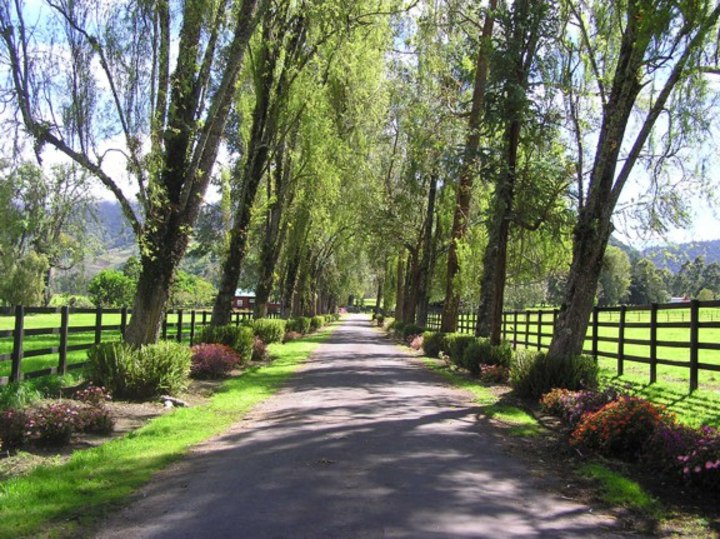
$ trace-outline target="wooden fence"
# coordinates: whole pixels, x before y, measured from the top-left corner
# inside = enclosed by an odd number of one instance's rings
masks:
[[[64,374],[71,370],[83,368],[85,361],[68,363],[68,353],[88,349],[95,344],[102,342],[103,332],[114,331],[113,338],[123,336],[132,311],[126,308],[118,309],[96,309],[61,307],[57,308],[46,308],[17,306],[13,309],[0,309],[0,315],[15,317],[13,329],[0,330],[0,340],[12,338],[12,352],[0,354],[0,362],[11,361],[10,376],[0,376],[0,385],[27,379],[56,374]],[[197,329],[208,324],[212,314],[206,310],[188,310],[178,309],[166,311],[162,326],[162,339],[171,338],[180,342],[188,339],[190,346],[194,342]],[[60,314],[59,324],[53,327],[25,328],[26,316],[35,314]],[[57,355],[57,365],[27,372],[22,371],[22,359],[35,357]],[[56,336],[57,346],[27,349],[27,338],[36,336]],[[71,326],[71,319],[74,314],[94,315],[94,324]],[[70,335],[83,333],[93,333],[93,338],[87,342],[69,344]],[[242,320],[252,318],[252,312],[236,311],[232,314],[235,325],[239,325]],[[119,324],[103,324],[103,316],[112,314],[119,317]],[[278,318],[278,314],[273,314],[268,317]]]
[[[689,384],[691,392],[698,388],[700,371],[720,372],[720,301],[701,302],[693,300],[688,303],[657,304],[638,306],[595,307],[592,313],[584,352],[594,357],[615,360],[617,374],[622,375],[628,362],[648,365],[650,384],[657,382],[657,371],[659,365],[686,369],[689,373]],[[503,313],[502,337],[515,348],[519,346],[541,350],[548,349],[551,340],[554,324],[559,311],[555,309],[509,310]],[[460,314],[458,332],[474,334],[476,314]],[[428,318],[428,329],[440,329],[440,313],[432,313]]]

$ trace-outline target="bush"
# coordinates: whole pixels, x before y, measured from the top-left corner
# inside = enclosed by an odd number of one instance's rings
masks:
[[[486,383],[497,384],[506,383],[509,376],[509,369],[502,365],[481,365],[479,371],[479,377],[482,382]]]
[[[224,326],[205,326],[200,333],[197,342],[211,344],[222,344],[231,348],[237,352],[243,361],[249,361],[252,355],[252,350],[254,338],[254,331],[251,327],[241,326],[226,325]]]
[[[410,323],[402,326],[401,336],[404,341],[407,341],[408,337],[417,335],[421,335],[424,331],[424,329],[414,324]]]
[[[302,334],[295,331],[286,331],[285,336],[284,334],[283,341],[284,343],[298,339],[302,337]]]
[[[78,408],[68,403],[59,402],[38,408],[32,412],[27,422],[27,430],[31,439],[36,445],[44,447],[59,447],[65,445],[69,442],[74,431],[79,429],[82,424],[78,412]]]
[[[696,431],[691,444],[684,453],[677,459],[682,466],[683,477],[686,482],[712,490],[720,493],[720,431],[714,427],[705,426]]]
[[[618,399],[605,405],[599,410],[585,415],[578,424],[571,436],[571,444],[581,446],[598,452],[607,456],[634,459],[640,454],[642,450],[663,420],[667,418],[671,420],[662,409],[641,398],[627,396],[623,396]]]
[[[88,291],[90,298],[94,305],[105,307],[121,307],[131,305],[135,291],[136,283],[132,278],[117,270],[109,269],[104,269],[94,276],[88,285]]]
[[[212,344],[201,344],[193,346],[191,350],[192,355],[190,375],[195,378],[220,378],[227,375],[235,366],[242,362],[242,359],[237,352],[228,346],[214,343]]]
[[[602,391],[585,390],[581,391],[572,391],[565,389],[560,389],[556,388],[543,396],[540,401],[543,408],[549,413],[558,417],[567,425],[574,428],[585,415],[599,410],[607,404],[619,398],[618,392],[613,388],[608,388]]]
[[[376,322],[377,326],[382,327],[384,323],[385,318],[383,314],[382,313],[378,313],[375,317]]]
[[[28,416],[23,410],[7,409],[0,412],[0,449],[4,451],[19,449],[24,446],[27,440],[27,428]]]
[[[310,330],[314,332],[322,328],[324,324],[324,320],[321,316],[315,315],[317,316],[313,316],[310,320]]]
[[[85,376],[95,384],[105,386],[117,397],[133,399],[144,399],[163,393],[177,393],[186,387],[191,363],[191,353],[189,348],[183,344],[166,341],[162,341],[156,344],[147,345],[135,350],[121,343],[103,343],[92,347],[88,353],[88,361],[85,368]]]
[[[414,350],[418,351],[422,349],[423,343],[423,337],[422,333],[417,335],[412,335],[407,338],[408,345]]]
[[[254,340],[252,359],[254,361],[262,361],[267,360],[269,356],[266,343],[259,337],[256,336]]]
[[[554,388],[564,388],[574,390],[580,389],[593,388],[597,386],[598,367],[594,359],[589,356],[579,356],[550,361],[545,353],[527,350],[517,350],[511,363],[510,370],[510,381],[517,394],[521,396],[537,399]]]
[[[264,343],[269,344],[281,342],[285,333],[286,325],[286,321],[281,319],[274,319],[262,318],[254,321],[252,326],[255,336],[260,338]]]
[[[111,394],[106,388],[101,386],[97,387],[91,382],[86,388],[75,391],[73,399],[95,407],[100,407],[112,399]]]
[[[444,350],[444,338],[445,334],[441,332],[427,331],[423,333],[423,351],[426,356],[435,358],[439,357],[439,353]]]
[[[75,427],[80,431],[84,432],[104,435],[112,432],[114,428],[114,420],[110,412],[103,406],[88,405],[77,408],[77,418]]]
[[[464,354],[467,347],[477,339],[474,336],[457,333],[449,333],[445,335],[444,344],[446,349],[444,351],[449,355],[452,362],[459,367],[465,368],[464,358]]]
[[[287,321],[286,330],[289,331],[293,331],[304,335],[310,332],[311,324],[311,319],[307,317],[297,317]]]
[[[659,424],[644,446],[641,456],[644,463],[650,467],[678,480],[683,478],[685,472],[690,472],[690,467],[685,465],[684,458],[696,447],[699,430],[672,422]]]

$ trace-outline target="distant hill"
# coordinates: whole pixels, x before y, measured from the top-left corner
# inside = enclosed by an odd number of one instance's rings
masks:
[[[88,223],[88,231],[99,240],[108,250],[119,249],[123,249],[135,245],[135,239],[134,234],[118,203],[114,201],[108,201],[104,200],[96,203],[94,210],[95,218]]]
[[[641,252],[642,256],[653,261],[658,268],[663,268],[668,269],[674,273],[678,272],[684,262],[688,261],[692,261],[699,256],[703,256],[707,265],[714,262],[720,263],[720,240],[707,241],[686,243],[669,246],[662,246],[646,248]]]

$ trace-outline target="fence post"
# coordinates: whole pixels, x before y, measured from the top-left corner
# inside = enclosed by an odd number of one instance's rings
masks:
[[[691,300],[690,325],[690,391],[692,392],[698,388],[698,357],[699,335],[699,301],[695,299]]]
[[[21,304],[15,307],[15,320],[13,338],[13,342],[12,361],[10,379],[11,382],[19,382],[21,379],[21,364],[23,357],[24,325],[24,308]]]
[[[102,339],[102,315],[103,311],[101,306],[96,307],[95,326],[95,332],[94,343],[99,344]]]
[[[618,346],[617,351],[618,355],[617,362],[617,371],[619,376],[624,375],[624,344],[625,334],[626,312],[626,305],[624,304],[620,306],[620,315],[618,329]]]
[[[69,315],[69,307],[64,305],[61,309],[61,318],[60,335],[59,352],[58,373],[63,376],[67,371],[67,355],[68,337]]]
[[[542,314],[543,316],[542,310],[538,309],[538,326],[537,343],[538,351],[542,350]]]
[[[194,343],[195,332],[196,318],[196,313],[195,309],[191,310],[190,332],[190,345],[192,346]]]
[[[202,321],[201,323],[204,328],[207,324],[207,311],[203,310],[202,313]]]
[[[531,314],[530,310],[526,310],[525,313],[526,317],[525,322],[525,348],[529,348],[529,344],[530,322],[530,314]]]
[[[183,311],[182,309],[178,309],[177,318],[177,342],[182,342],[183,320]]]
[[[599,318],[599,309],[596,305],[594,308],[593,306],[592,329],[592,354],[596,362],[598,361],[598,328]]]
[[[239,312],[235,312],[235,325],[237,328],[240,324],[240,312],[238,311]]]
[[[502,327],[501,331],[502,339],[503,341],[507,341],[507,312],[503,310],[502,317]]]
[[[163,314],[162,331],[162,338],[164,339],[168,338],[167,337],[168,313],[166,309]]]
[[[512,345],[514,350],[518,349],[517,348],[517,343],[518,333],[517,329],[518,321],[518,312],[516,309],[513,314],[513,341]]]
[[[124,337],[127,326],[127,317],[128,311],[127,307],[122,307],[121,310],[121,316],[120,327],[121,335]]]
[[[650,383],[652,384],[656,383],[657,377],[657,325],[658,303],[651,303],[650,320]]]

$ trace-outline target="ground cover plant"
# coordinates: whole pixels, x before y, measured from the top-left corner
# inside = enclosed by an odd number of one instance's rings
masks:
[[[66,464],[39,468],[26,475],[0,483],[0,538],[15,538],[39,533],[73,536],[79,523],[104,514],[111,505],[123,501],[138,487],[147,481],[154,472],[182,456],[189,447],[224,430],[249,410],[251,406],[271,395],[329,334],[329,330],[282,345],[276,344],[270,346],[270,352],[275,359],[267,366],[251,368],[242,375],[224,382],[222,391],[214,395],[208,405],[176,410],[171,414],[154,419],[148,425],[128,436],[89,450],[76,452]]]

